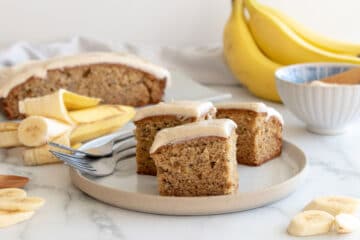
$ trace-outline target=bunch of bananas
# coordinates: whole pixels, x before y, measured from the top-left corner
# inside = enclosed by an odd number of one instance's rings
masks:
[[[345,43],[329,39],[313,32],[300,25],[287,16],[276,10],[258,3],[254,0],[232,0],[232,10],[231,15],[225,27],[224,34],[224,51],[225,59],[232,72],[238,79],[243,84],[256,96],[269,100],[276,101],[280,101],[276,88],[274,72],[279,67],[290,64],[309,62],[341,62],[359,64],[360,45]]]

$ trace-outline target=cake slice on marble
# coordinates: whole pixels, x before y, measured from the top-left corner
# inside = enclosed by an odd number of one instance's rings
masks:
[[[159,104],[139,109],[136,114],[134,120],[136,127],[135,134],[137,142],[136,149],[137,173],[156,176],[156,168],[154,162],[150,156],[149,151],[157,132],[162,129],[176,126],[188,123],[195,122],[215,117],[216,110],[211,102],[181,101],[174,101],[176,102],[164,103],[159,103]]]
[[[109,52],[91,52],[68,56],[58,57],[46,60],[36,61],[31,61],[27,63],[0,69],[0,97],[6,115],[11,119],[24,117],[19,113],[18,106],[18,102],[26,98],[43,96],[56,91],[62,88],[83,95],[100,98],[107,104],[119,104],[135,106],[141,106],[160,102],[164,94],[165,87],[169,84],[170,78],[169,72],[165,69],[145,61],[137,57],[132,55]]]
[[[225,103],[217,104],[217,118],[225,118],[232,119],[238,126],[236,131],[238,135],[237,146],[237,160],[239,164],[253,165],[257,166],[278,156],[281,154],[282,144],[282,139],[283,119],[280,113],[274,109],[267,106],[263,103],[231,102],[233,103]]]
[[[219,195],[230,194],[236,192],[238,185],[238,177],[236,157],[236,125],[232,120],[226,119],[212,119],[183,125],[171,128],[164,129],[158,132],[152,145],[150,150],[152,158],[154,159],[157,170],[157,175],[158,187],[160,195],[175,196],[196,196]]]

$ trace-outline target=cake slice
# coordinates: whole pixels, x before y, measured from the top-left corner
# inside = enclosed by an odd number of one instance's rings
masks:
[[[155,162],[157,169],[158,190],[161,195],[176,196],[195,196],[220,195],[234,193],[238,187],[238,177],[236,157],[236,125],[233,121],[226,119],[214,119],[187,124],[171,128],[161,130],[156,136],[150,151],[151,155]]]
[[[4,110],[9,119],[13,119],[22,117],[18,109],[18,102],[26,98],[43,96],[56,91],[61,88],[83,95],[100,98],[107,104],[118,104],[136,106],[142,106],[148,104],[157,103],[161,101],[163,96],[165,87],[168,83],[170,79],[170,73],[165,69],[157,66],[131,55],[108,52],[91,52],[71,56],[59,57],[43,61],[32,61],[24,64],[2,69],[0,71],[0,96]]]
[[[217,118],[225,118],[232,119],[238,126],[236,131],[238,135],[237,146],[237,160],[239,164],[253,165],[257,166],[280,155],[282,147],[282,139],[283,119],[279,112],[272,108],[268,107],[262,103],[247,103],[235,102],[233,103],[222,103],[217,105]]]
[[[139,109],[135,115],[134,122],[136,126],[135,134],[137,142],[136,149],[137,171],[138,174],[156,175],[156,168],[154,162],[149,155],[149,151],[155,136],[158,131],[165,128],[177,126],[182,124],[194,122],[212,118],[215,117],[216,110],[211,102],[180,101],[167,103],[159,103],[159,104]]]

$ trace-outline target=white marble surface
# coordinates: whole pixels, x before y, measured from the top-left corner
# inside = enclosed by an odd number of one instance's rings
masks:
[[[310,164],[307,178],[304,184],[293,194],[287,198],[268,206],[249,211],[230,214],[194,217],[164,216],[133,212],[108,206],[85,195],[73,187],[69,179],[67,166],[57,165],[38,167],[23,167],[16,157],[10,157],[4,150],[0,150],[0,174],[18,174],[27,176],[32,179],[26,188],[29,194],[44,197],[47,201],[46,205],[38,211],[31,220],[5,229],[0,229],[0,240],[7,240],[86,239],[173,239],[238,239],[293,239],[286,234],[286,228],[290,218],[298,212],[309,201],[314,197],[319,195],[338,194],[360,197],[360,150],[359,146],[360,134],[360,124],[353,125],[346,134],[332,137],[315,135],[305,131],[304,124],[299,121],[281,105],[269,103],[283,114],[285,119],[285,138],[301,147],[308,156]],[[218,86],[211,86],[216,89],[231,92],[236,100],[256,100],[240,87]],[[328,235],[306,238],[307,239],[360,239],[360,232],[348,235]],[[11,155],[17,152],[11,149]]]

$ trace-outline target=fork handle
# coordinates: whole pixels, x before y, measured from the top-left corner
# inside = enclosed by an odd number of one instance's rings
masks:
[[[113,153],[116,154],[129,148],[135,147],[136,145],[136,141],[134,137],[129,137],[129,138],[123,141],[119,142],[113,146]]]
[[[121,151],[117,153],[114,159],[116,159],[116,163],[122,160],[128,159],[127,158],[135,155],[136,153],[136,148],[134,147],[130,148],[129,148],[125,150]]]
[[[134,136],[134,134],[133,130],[128,130],[130,131],[121,132],[118,136],[113,139],[113,143],[115,144],[119,142]]]

